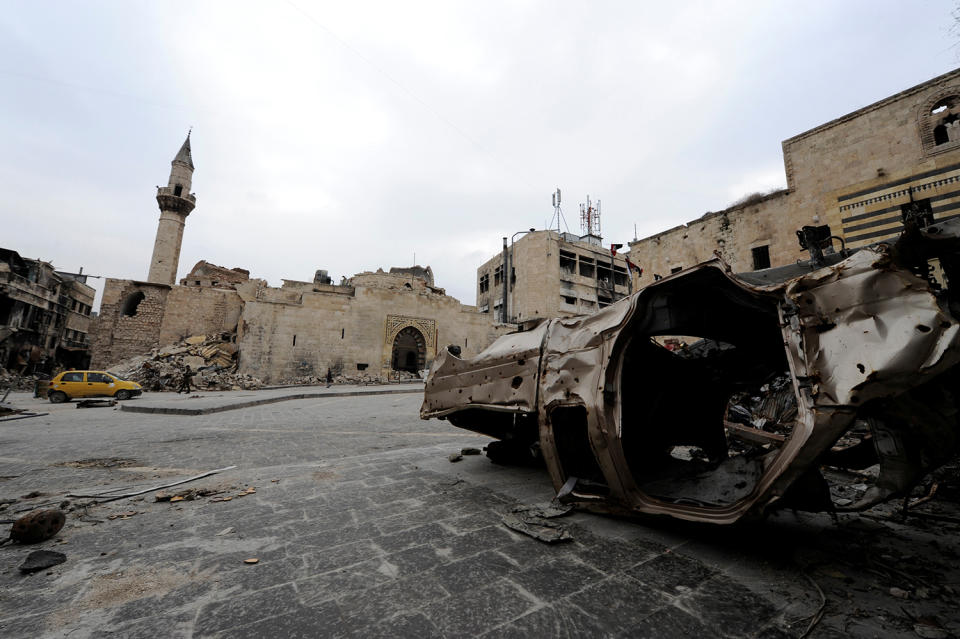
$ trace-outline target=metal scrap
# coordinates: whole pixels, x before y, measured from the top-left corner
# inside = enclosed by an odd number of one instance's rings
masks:
[[[572,540],[572,536],[566,527],[550,520],[570,513],[570,506],[518,506],[502,516],[502,523],[509,528],[549,544]]]

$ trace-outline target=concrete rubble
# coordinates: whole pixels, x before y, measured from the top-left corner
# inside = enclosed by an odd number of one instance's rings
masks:
[[[189,366],[195,374],[191,383],[199,390],[246,390],[262,388],[264,382],[252,376],[239,374],[237,370],[237,347],[234,341],[235,334],[226,332],[213,335],[197,335],[185,338],[178,343],[154,349],[147,355],[134,357],[109,367],[108,371],[118,376],[141,384],[147,391],[159,391],[176,390],[180,384],[185,367]]]

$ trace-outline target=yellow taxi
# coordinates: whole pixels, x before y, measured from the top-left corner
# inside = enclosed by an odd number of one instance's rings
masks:
[[[143,389],[140,384],[120,378],[104,371],[74,371],[62,372],[53,378],[49,384],[48,397],[52,403],[60,403],[76,398],[99,397],[105,396],[114,397],[119,400],[125,400],[141,394]]]

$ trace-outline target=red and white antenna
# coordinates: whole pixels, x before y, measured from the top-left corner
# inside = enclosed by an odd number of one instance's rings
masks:
[[[581,221],[581,228],[585,235],[600,237],[600,213],[601,203],[598,199],[594,207],[588,194],[586,204],[580,203]]]

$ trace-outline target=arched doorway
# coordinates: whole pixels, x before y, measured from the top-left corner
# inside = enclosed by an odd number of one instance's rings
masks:
[[[425,367],[426,353],[426,346],[423,334],[413,326],[407,326],[398,332],[394,340],[391,361],[392,370],[401,370],[416,373]]]

